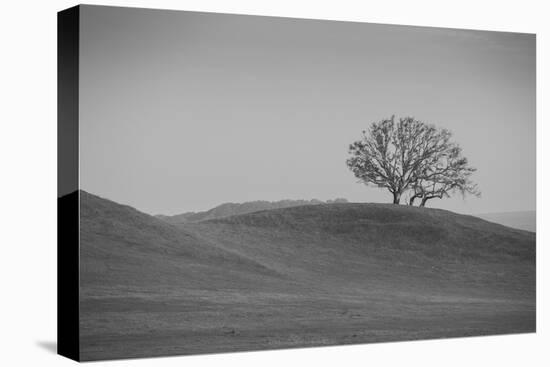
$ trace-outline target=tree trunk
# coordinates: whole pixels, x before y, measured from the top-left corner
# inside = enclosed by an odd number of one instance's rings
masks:
[[[412,206],[414,205],[414,202],[416,198],[416,196],[412,196],[409,201],[409,205]]]
[[[400,204],[401,192],[394,192],[393,195],[393,204]]]
[[[428,199],[429,199],[428,197],[424,197],[423,199],[422,197],[422,200],[419,206],[421,207],[425,207],[425,205]]]

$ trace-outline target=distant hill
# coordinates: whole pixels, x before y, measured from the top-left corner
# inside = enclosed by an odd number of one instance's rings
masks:
[[[174,225],[126,206],[80,191],[80,340],[82,360],[338,344],[527,332],[535,330],[535,234],[443,210],[384,204],[355,204],[347,203],[294,206]]]
[[[519,211],[515,212],[488,213],[476,215],[479,217],[488,221],[504,225],[510,227],[529,231],[536,232],[536,211]]]
[[[161,215],[157,215],[157,217],[169,223],[175,224],[191,222],[195,222],[225,217],[250,213],[263,210],[278,209],[299,206],[324,204],[327,203],[346,203],[347,199],[341,199],[329,200],[325,202],[317,199],[307,200],[284,200],[269,202],[271,201],[254,201],[242,203],[225,203],[215,207],[207,211],[199,212],[189,212],[171,216]]]

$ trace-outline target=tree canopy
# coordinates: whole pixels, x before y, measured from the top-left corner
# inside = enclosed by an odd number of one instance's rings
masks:
[[[424,206],[429,199],[449,197],[455,193],[480,195],[477,187],[471,180],[471,176],[476,170],[468,165],[468,161],[462,154],[462,150],[459,145],[451,141],[452,133],[445,129],[440,129],[411,117],[399,118],[397,122],[393,115],[391,118],[372,123],[368,130],[363,131],[361,139],[352,143],[349,148],[350,157],[346,161],[347,165],[357,178],[364,184],[387,189],[393,196],[393,204],[399,204],[404,194],[408,194],[408,204],[413,205],[418,198],[420,206]]]

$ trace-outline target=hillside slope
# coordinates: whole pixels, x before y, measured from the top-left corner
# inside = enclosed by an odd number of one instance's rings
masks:
[[[293,278],[309,279],[316,283],[327,284],[331,282],[354,286],[361,286],[375,280],[406,282],[412,276],[424,280],[408,285],[424,287],[425,282],[444,287],[467,287],[469,292],[522,292],[525,288],[525,277],[529,277],[535,262],[535,234],[510,228],[472,217],[443,210],[384,204],[330,204],[328,205],[306,206],[264,211],[196,223],[180,224],[179,228],[195,235],[222,249],[229,249],[285,274],[292,274]],[[501,268],[500,273],[506,276],[507,282],[497,285],[494,280],[486,277],[486,272]],[[467,265],[468,271],[456,271]]]
[[[192,223],[174,225],[122,205],[81,191],[81,356],[84,360],[290,347],[524,332],[533,331],[535,326],[535,238],[533,233],[513,229],[471,217],[440,210],[376,204],[321,204],[270,210]]]
[[[228,272],[234,277],[231,282],[238,280],[244,284],[254,283],[259,276],[281,276],[273,271],[251,260],[224,249],[212,246],[184,230],[179,229],[161,220],[129,207],[80,191],[81,284],[86,292],[96,286],[102,287],[113,284],[122,283],[127,286],[140,286],[144,284],[159,285],[182,285],[182,279],[186,287],[201,289],[212,288],[211,279],[204,279],[204,273],[224,284],[229,281]],[[240,283],[231,284],[238,287]]]
[[[485,220],[503,225],[510,227],[529,231],[534,232],[536,231],[536,211],[518,211],[516,212],[512,212],[490,213],[480,214],[476,215],[476,216]]]

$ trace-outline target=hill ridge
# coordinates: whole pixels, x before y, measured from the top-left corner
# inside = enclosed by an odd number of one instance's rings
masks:
[[[452,259],[454,262],[467,256],[474,257],[480,256],[488,260],[494,258],[524,260],[529,261],[534,259],[534,244],[535,237],[533,233],[500,225],[469,215],[459,214],[443,209],[414,207],[402,205],[371,203],[348,203],[344,204],[331,204],[274,209],[202,221],[195,224],[187,222],[177,227],[191,231],[199,227],[201,232],[215,231],[216,226],[246,233],[250,229],[256,231],[255,235],[260,237],[268,233],[272,237],[276,234],[281,238],[291,237],[305,241],[307,237],[316,242],[320,237],[329,238],[335,243],[351,243],[371,249],[374,254],[383,250],[408,251],[416,250],[426,256]]]
[[[285,208],[297,206],[314,205],[348,202],[346,199],[338,198],[337,199],[324,201],[316,199],[307,200],[301,199],[298,200],[286,199],[274,201],[261,200],[249,201],[241,203],[237,203],[231,202],[223,203],[205,211],[195,212],[186,212],[181,214],[171,215],[157,215],[155,216],[170,223],[177,224],[189,222],[195,222],[212,219],[250,213],[263,210],[268,210]]]

